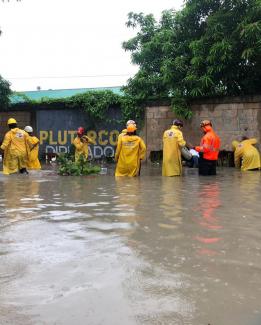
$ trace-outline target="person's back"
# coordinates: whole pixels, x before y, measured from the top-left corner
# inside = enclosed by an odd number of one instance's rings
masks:
[[[41,165],[38,158],[39,152],[39,143],[40,143],[39,139],[35,136],[33,134],[33,128],[29,125],[25,127],[24,130],[28,136],[27,138],[28,148],[29,146],[28,155],[28,159],[26,164],[28,169],[37,169],[35,170],[41,169]]]
[[[29,160],[27,164],[28,169],[41,169],[41,165],[38,158],[39,152],[39,140],[37,137],[33,136],[29,136],[28,140],[30,144],[31,148],[31,150],[29,156]]]
[[[243,171],[257,169],[259,169],[261,166],[260,158],[260,154],[258,150],[253,145],[257,143],[257,139],[251,138],[253,139],[246,139],[241,142],[236,146],[235,153],[235,163],[236,167],[240,167],[240,163],[242,158],[242,162],[241,169]]]
[[[206,145],[205,146],[205,151],[203,148],[203,158],[209,160],[217,160],[218,158],[219,151],[220,147],[220,139],[211,127],[209,129],[203,137],[202,140],[202,146]]]
[[[28,134],[24,131],[18,128],[15,119],[11,118],[8,121],[8,125],[10,130],[5,134],[4,140],[1,146],[1,149],[4,150],[3,173],[8,175],[20,171],[20,173],[27,173],[26,166],[28,159],[29,152],[28,141]]]
[[[115,155],[115,160],[117,161],[117,165],[115,173],[115,176],[137,176],[139,172],[140,166],[140,161],[144,159],[146,151],[146,147],[142,139],[138,136],[133,134],[129,134],[124,135],[119,138]]]
[[[182,169],[182,165],[180,148],[184,146],[185,146],[186,143],[184,139],[183,140],[183,135],[181,131],[178,126],[174,125],[172,125],[172,127],[164,132],[163,137],[163,157],[162,172],[162,176],[177,176],[181,175]]]
[[[211,121],[207,120],[203,120],[200,124],[201,129],[204,134],[201,140],[200,145],[195,147],[195,150],[200,153],[199,162],[199,175],[209,176],[210,175],[216,175],[216,165],[219,153],[221,143],[220,139],[217,134],[213,130]]]
[[[18,156],[25,155],[27,154],[26,137],[27,137],[26,133],[22,130],[18,128],[13,128],[15,129],[12,129],[6,133],[5,138],[3,142],[3,146],[5,147],[5,142],[6,144],[8,140],[8,144],[6,146],[10,145],[9,146],[9,152],[10,154]]]

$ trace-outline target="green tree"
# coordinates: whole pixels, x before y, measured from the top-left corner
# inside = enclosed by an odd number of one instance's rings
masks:
[[[174,109],[181,115],[187,117],[191,114],[188,109],[189,100],[199,97],[206,96],[253,94],[260,92],[261,86],[261,0],[187,0],[182,10],[178,11],[167,10],[163,12],[160,21],[156,22],[152,15],[129,13],[127,26],[138,30],[136,36],[123,43],[123,48],[131,53],[133,63],[139,65],[139,71],[128,83],[125,88],[125,92],[143,100],[154,99],[171,98]]]
[[[6,109],[9,105],[9,96],[11,95],[11,91],[9,82],[2,78],[0,74],[0,109]]]

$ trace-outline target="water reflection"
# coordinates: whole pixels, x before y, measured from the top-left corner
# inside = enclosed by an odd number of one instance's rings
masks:
[[[198,251],[199,254],[208,255],[215,255],[219,253],[214,244],[221,240],[220,234],[220,230],[223,228],[221,224],[220,218],[217,213],[220,206],[220,186],[218,182],[211,182],[213,183],[202,184],[199,188],[197,198],[197,205],[195,208],[195,215],[194,220],[199,226],[198,234],[194,238],[202,244]]]
[[[149,171],[144,170],[144,176],[140,178],[115,178],[108,175],[82,178],[74,177],[59,177],[41,172],[26,178],[0,178],[3,190],[0,194],[0,223],[5,226],[0,229],[0,266],[1,302],[0,319],[15,325],[39,324],[43,323],[65,325],[74,323],[81,324],[112,324],[116,325],[159,324],[213,325],[227,324],[248,325],[259,324],[260,316],[259,302],[261,298],[260,283],[261,266],[260,177],[260,173],[243,173],[229,169],[220,171],[216,178],[200,178],[196,173],[176,178],[162,178],[156,174],[152,177]],[[14,305],[21,307],[21,317],[11,313],[8,320],[2,316]]]
[[[184,273],[180,272],[180,267],[187,259],[183,256],[176,256],[178,241],[182,239],[183,235],[179,229],[182,223],[182,201],[183,185],[179,178],[165,179],[164,180],[159,177],[153,180],[145,179],[134,179],[133,182],[125,181],[116,184],[117,201],[123,209],[129,211],[130,215],[126,220],[132,224],[132,230],[123,234],[126,238],[128,247],[131,249],[131,258],[126,266],[128,276],[125,285],[125,291],[129,299],[136,320],[136,324],[187,324],[192,317],[194,309],[193,301],[183,292],[188,292],[190,287],[190,282],[188,277]]]
[[[257,171],[250,171],[248,172],[242,173],[239,177],[239,187],[238,200],[239,204],[251,206],[253,203],[254,207],[259,201],[260,200],[259,191],[261,179],[261,173]]]
[[[42,201],[39,195],[39,184],[36,180],[26,179],[20,179],[23,181],[16,181],[13,176],[4,180],[2,188],[2,192],[1,201],[2,208],[0,212],[1,219],[1,226],[5,226],[15,222],[32,219],[37,217],[40,209],[37,204]]]
[[[177,229],[180,224],[181,224],[183,219],[182,214],[184,211],[185,206],[182,200],[183,183],[181,177],[175,178],[163,178],[161,184],[160,193],[161,199],[160,206],[163,218],[163,222],[159,223],[159,227],[167,229]]]

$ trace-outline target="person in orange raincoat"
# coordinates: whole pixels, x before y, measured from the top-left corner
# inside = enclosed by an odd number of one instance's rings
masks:
[[[79,127],[77,131],[77,137],[74,139],[73,144],[75,147],[75,161],[77,162],[82,154],[85,158],[86,160],[88,157],[88,144],[94,144],[94,141],[90,138],[85,135],[84,136],[85,131],[83,127]]]
[[[115,176],[129,176],[131,177],[139,175],[141,159],[142,160],[145,158],[146,146],[144,142],[140,137],[136,135],[136,126],[133,124],[129,124],[127,128],[127,134],[121,136],[118,140],[115,156],[115,160],[117,163],[115,174]]]
[[[162,176],[180,176],[182,172],[181,148],[186,145],[185,139],[184,141],[183,136],[181,129],[183,126],[183,122],[177,119],[175,119],[171,128],[165,131],[163,135],[163,157],[162,172]]]
[[[40,143],[39,139],[35,136],[33,136],[33,128],[30,126],[26,126],[24,129],[24,131],[28,133],[29,137],[28,136],[29,150],[30,150],[29,154],[29,158],[27,162],[27,167],[30,171],[32,169],[37,170],[41,169],[41,165],[38,158],[39,152],[39,143]]]
[[[28,134],[24,131],[18,128],[16,120],[13,118],[9,118],[7,123],[10,130],[6,133],[2,144],[1,148],[4,152],[3,173],[7,175],[19,172],[22,174],[28,174],[26,167],[27,162],[29,157]]]
[[[235,141],[232,142],[232,146],[234,150],[234,157],[235,167],[238,168],[242,167],[241,168],[242,171],[253,170],[257,170],[261,168],[260,155],[259,151],[253,146],[257,143],[257,139],[253,138],[249,139],[247,137],[243,137],[241,142]]]
[[[204,135],[201,140],[200,146],[195,146],[195,150],[200,153],[199,164],[199,175],[216,175],[216,165],[221,144],[220,139],[216,133],[214,131],[212,127],[212,123],[208,120],[203,120],[200,124],[201,129],[204,133]]]

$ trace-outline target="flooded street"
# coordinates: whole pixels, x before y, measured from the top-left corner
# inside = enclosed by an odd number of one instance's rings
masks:
[[[25,325],[72,325],[134,325],[138,324],[195,325],[261,325],[261,172],[241,172],[231,168],[219,169],[217,177],[198,177],[196,169],[186,169],[184,177],[162,178],[159,167],[147,168],[143,166],[142,177],[115,179],[112,174],[84,177],[59,177],[52,171],[43,171],[25,176],[0,176],[1,191],[0,200],[0,324]]]

